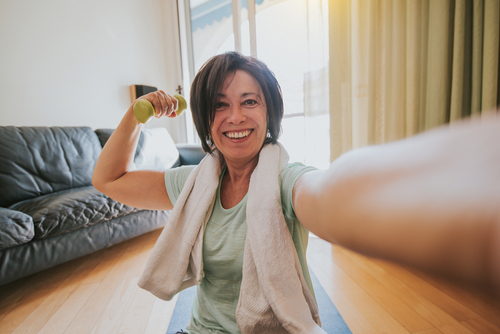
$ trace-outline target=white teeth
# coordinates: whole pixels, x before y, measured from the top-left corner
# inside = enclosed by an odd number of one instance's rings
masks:
[[[228,132],[227,131],[226,136],[233,139],[238,139],[243,138],[249,135],[251,131],[249,130],[241,132]]]

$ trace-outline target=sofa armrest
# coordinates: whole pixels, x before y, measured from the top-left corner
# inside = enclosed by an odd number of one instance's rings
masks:
[[[34,235],[34,226],[32,217],[22,212],[4,208],[0,208],[0,250],[11,247],[23,244],[33,239]]]
[[[176,146],[179,152],[180,165],[198,165],[201,160],[205,157],[206,153],[202,149],[201,145],[193,144],[177,144]]]

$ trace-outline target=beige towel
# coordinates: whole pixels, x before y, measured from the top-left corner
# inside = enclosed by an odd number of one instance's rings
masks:
[[[317,306],[305,282],[299,260],[282,212],[280,190],[280,174],[288,161],[288,154],[281,144],[265,146],[261,151],[258,164],[251,177],[247,203],[247,233],[244,251],[243,275],[236,315],[237,324],[242,333],[325,333],[320,327],[320,321]],[[169,219],[152,252],[142,276],[138,285],[162,299],[169,300],[178,292],[188,287],[199,284],[203,276],[202,249],[203,233],[213,208],[221,171],[218,156],[207,155],[202,161],[190,174],[171,214]]]

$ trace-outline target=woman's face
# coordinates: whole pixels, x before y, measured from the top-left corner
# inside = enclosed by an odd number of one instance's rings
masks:
[[[257,156],[262,146],[267,134],[267,110],[264,96],[261,87],[255,78],[247,72],[238,69],[236,72],[229,74],[226,78],[216,106],[215,116],[211,131],[212,138],[214,143],[224,156],[225,160],[238,163],[247,163]]]

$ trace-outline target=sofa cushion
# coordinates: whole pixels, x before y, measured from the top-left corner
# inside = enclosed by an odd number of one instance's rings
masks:
[[[2,126],[0,130],[0,207],[7,207],[18,202],[58,191],[90,185],[94,166],[101,150],[98,138],[92,129],[87,127],[24,127]]]
[[[179,152],[173,140],[168,132],[165,128],[153,128],[151,129],[143,129],[141,132],[134,159],[134,169],[141,169],[164,170],[180,165],[180,161]],[[113,132],[113,129],[97,129],[95,132],[100,142],[103,147]]]
[[[0,250],[11,247],[23,244],[32,240],[34,233],[34,226],[32,218],[30,216],[18,211],[0,208]]]
[[[54,193],[21,202],[11,206],[10,209],[17,210],[22,212],[32,217],[35,229],[35,240],[43,239],[59,235],[73,231],[134,212],[140,210],[117,202],[96,190],[93,186],[88,186]]]

